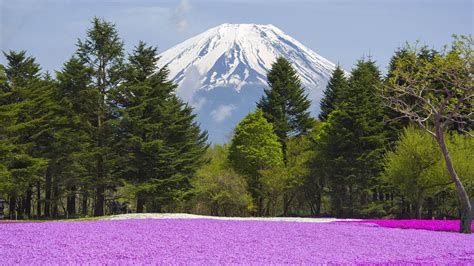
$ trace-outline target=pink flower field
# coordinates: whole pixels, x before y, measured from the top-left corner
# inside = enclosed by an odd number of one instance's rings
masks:
[[[353,223],[358,223],[375,224],[379,226],[392,228],[415,229],[421,229],[435,231],[458,232],[460,227],[460,220],[364,220],[362,221],[356,221]],[[474,222],[471,227],[474,232]]]
[[[84,263],[97,264],[150,263],[221,264],[239,263],[248,264],[273,264],[290,263],[303,264],[326,263],[448,263],[469,264],[474,262],[474,235],[465,235],[455,233],[387,228],[358,223],[319,223],[256,221],[232,221],[205,219],[132,219],[130,220],[109,220],[78,222],[6,223],[0,223],[0,264],[73,264]]]

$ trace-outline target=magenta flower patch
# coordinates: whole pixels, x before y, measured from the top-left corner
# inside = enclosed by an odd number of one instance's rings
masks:
[[[420,229],[436,231],[459,232],[460,226],[460,220],[363,220],[361,221],[354,221],[355,223],[374,224],[384,227],[396,228],[411,229]],[[474,232],[474,222],[471,227]]]
[[[203,219],[148,219],[140,220],[69,222],[19,223],[0,223],[0,264],[128,264],[132,263],[145,264],[233,264],[237,263],[262,265],[287,263],[300,264],[331,263],[431,263],[453,263],[468,264],[474,262],[474,235],[470,235],[422,230],[403,230],[380,227],[363,226],[349,223],[311,223],[260,221],[230,221]]]

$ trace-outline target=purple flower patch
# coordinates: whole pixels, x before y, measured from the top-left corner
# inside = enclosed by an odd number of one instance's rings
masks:
[[[295,264],[336,263],[395,263],[399,264],[412,263],[452,263],[465,264],[474,263],[474,235],[470,235],[420,230],[402,230],[380,227],[361,226],[353,223],[318,223],[255,221],[229,221],[205,219],[147,219],[111,221],[109,220],[78,222],[10,223],[0,223],[0,264],[77,264],[81,263],[94,264],[160,264],[256,264],[260,265],[290,263]]]
[[[353,221],[347,223],[354,223],[375,224],[379,226],[392,228],[415,229],[421,229],[435,231],[459,232],[460,226],[460,220],[363,220],[361,221]],[[474,232],[474,222],[471,227]]]

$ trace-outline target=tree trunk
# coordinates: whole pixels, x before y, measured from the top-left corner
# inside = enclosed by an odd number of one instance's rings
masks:
[[[436,130],[436,139],[441,149],[446,165],[448,171],[451,178],[455,185],[456,189],[461,205],[461,221],[460,232],[470,234],[471,232],[471,225],[472,221],[471,210],[471,206],[468,195],[454,168],[450,155],[445,142],[444,132],[440,126],[438,121],[435,122]]]
[[[140,196],[138,196],[137,199],[137,207],[136,212],[139,213],[143,213],[144,211],[144,203],[145,203],[144,199]],[[211,213],[212,215],[212,210]]]
[[[57,218],[59,217],[59,188],[56,183],[53,189],[53,193],[52,200],[53,198],[52,205],[52,217]]]
[[[105,198],[104,194],[105,190],[105,186],[103,185],[99,185],[99,186],[96,190],[96,202],[94,210],[94,216],[103,216],[104,214],[104,204]]]
[[[99,150],[97,156],[96,167],[96,181],[98,185],[96,189],[96,200],[94,208],[94,216],[104,216],[104,203],[105,199],[104,195],[105,191],[104,160],[103,152],[102,150],[104,146],[104,133],[105,107],[104,109],[105,101],[105,88],[103,87],[105,78],[105,72],[103,64],[101,63],[99,68],[99,72],[98,87],[101,94],[99,98],[97,114],[97,143]]]
[[[415,207],[415,218],[417,219],[421,219],[422,217],[422,211],[423,201],[423,196],[421,195],[420,194],[417,198],[416,204]]]
[[[71,186],[68,191],[69,193],[67,199],[67,211],[69,216],[74,216],[76,213],[76,186]]]
[[[81,210],[81,214],[85,216],[86,215],[88,214],[88,198],[87,193],[88,192],[84,191],[82,197],[82,203]]]
[[[16,218],[16,210],[17,200],[16,195],[14,195],[10,197],[9,202],[9,219],[13,220],[14,219]]]
[[[31,219],[31,212],[32,200],[33,192],[31,186],[29,186],[26,192],[26,193],[23,204],[23,212],[29,220],[30,217]]]
[[[36,210],[37,208],[36,212],[37,218],[40,218],[41,216],[41,186],[40,182],[37,182],[37,192],[36,190],[37,194],[37,203]]]
[[[52,177],[51,166],[48,166],[46,171],[45,184],[45,193],[44,212],[44,216],[47,217],[51,217],[51,213],[50,209],[51,203]]]

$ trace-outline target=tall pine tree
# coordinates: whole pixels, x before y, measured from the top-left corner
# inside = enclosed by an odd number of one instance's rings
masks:
[[[377,183],[377,178],[381,170],[385,139],[383,115],[383,107],[378,96],[377,91],[381,84],[380,73],[372,60],[360,60],[352,72],[347,89],[339,92],[336,108],[329,116],[327,122],[323,125],[318,141],[318,155],[323,157],[319,172],[327,178],[332,190],[332,204],[333,210],[337,216],[354,215],[356,211],[366,206],[368,202],[370,191]]]
[[[62,177],[61,184],[65,189],[65,195],[67,199],[66,209],[68,216],[72,216],[76,214],[77,209],[76,204],[76,198],[79,187],[83,202],[86,201],[81,207],[83,214],[87,214],[87,199],[93,174],[91,170],[93,167],[90,162],[93,161],[93,151],[94,143],[92,137],[94,134],[94,126],[95,116],[94,107],[98,100],[97,94],[92,86],[92,71],[79,58],[73,57],[65,63],[61,71],[57,71],[57,87],[54,99],[57,103],[56,115],[55,118],[56,122],[55,139],[54,145],[56,151],[55,156],[57,161],[56,170]]]
[[[129,58],[126,74],[126,80],[113,95],[116,106],[116,110],[120,117],[117,124],[117,139],[115,147],[117,152],[116,173],[125,180],[129,189],[133,191],[137,201],[137,212],[143,212],[146,206],[147,211],[160,211],[162,205],[181,199],[190,187],[190,179],[196,170],[204,163],[203,156],[207,148],[207,133],[201,131],[195,121],[192,109],[179,100],[175,94],[176,85],[168,80],[168,70],[163,68],[156,72],[159,57],[156,48],[147,46],[141,41]]]
[[[27,57],[25,51],[17,52],[12,51],[4,54],[8,62],[3,75],[4,80],[0,100],[0,133],[2,137],[0,144],[0,152],[6,156],[1,159],[3,166],[3,171],[5,172],[3,189],[9,196],[10,217],[13,218],[14,213],[22,216],[31,217],[33,188],[36,184],[38,190],[47,161],[45,157],[47,148],[45,146],[52,133],[49,122],[51,118],[51,97],[53,90],[50,80],[42,78],[39,65],[33,57]],[[41,202],[38,197],[37,202]]]
[[[279,57],[267,75],[268,83],[270,88],[264,90],[265,94],[260,100],[257,105],[263,112],[266,119],[273,124],[273,128],[281,143],[285,164],[286,162],[286,142],[291,137],[307,133],[313,127],[314,121],[310,116],[309,110],[311,103],[307,96],[302,86],[297,73],[291,65],[289,61],[282,57]]]
[[[109,145],[111,134],[109,119],[113,118],[109,101],[109,94],[115,90],[122,79],[123,65],[123,44],[119,37],[115,25],[96,17],[92,19],[92,26],[87,32],[87,36],[85,40],[79,40],[77,55],[92,71],[92,78],[98,99],[94,107],[96,114],[96,120],[94,124],[95,130],[94,138],[96,142],[96,148],[95,152],[96,156],[95,177],[94,183],[96,187],[95,192],[95,199],[94,216],[100,216],[104,215],[105,192],[107,187],[111,187],[115,182],[110,175],[110,169],[111,161],[108,160],[110,152]]]
[[[343,69],[338,65],[334,71],[333,71],[332,75],[324,92],[324,96],[320,103],[321,111],[319,115],[320,121],[326,121],[330,113],[334,111],[338,96],[338,92],[341,91],[347,90],[348,82]]]

